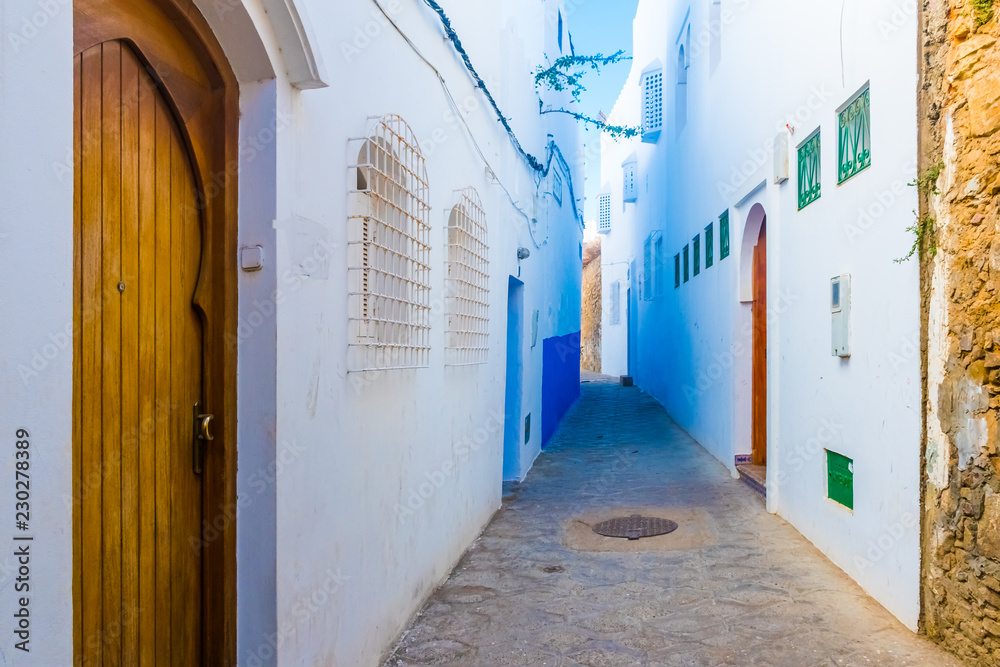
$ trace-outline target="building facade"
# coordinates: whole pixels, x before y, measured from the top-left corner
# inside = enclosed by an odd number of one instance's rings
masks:
[[[571,46],[561,0],[497,3],[285,0],[8,0],[0,9],[0,131],[5,149],[0,157],[0,282],[11,287],[0,295],[1,430],[12,437],[2,473],[31,475],[24,520],[5,515],[2,529],[30,546],[30,592],[11,585],[25,565],[13,555],[1,563],[3,616],[29,618],[2,642],[10,664],[134,663],[174,651],[175,662],[247,665],[375,665],[499,506],[503,479],[522,479],[578,391],[582,179],[576,125],[568,116],[540,115],[532,70]]]
[[[628,376],[667,407],[672,417],[737,476],[737,463],[766,467],[767,509],[785,518],[908,627],[917,629],[920,616],[921,356],[920,279],[917,260],[897,262],[911,250],[918,201],[917,176],[918,10],[889,2],[813,4],[724,0],[694,3],[641,1],[636,19],[633,69],[610,119],[614,125],[642,125],[642,136],[631,142],[604,141],[602,148],[602,204],[604,292],[603,371]]]

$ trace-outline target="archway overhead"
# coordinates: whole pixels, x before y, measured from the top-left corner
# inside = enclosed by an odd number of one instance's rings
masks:
[[[278,56],[269,55],[259,28],[260,22],[269,21],[290,83],[298,89],[315,89],[329,86],[320,52],[313,46],[316,42],[310,21],[304,9],[293,0],[261,0],[256,12],[247,8],[246,3],[233,0],[194,0],[223,45],[239,82],[243,83],[275,79]]]
[[[740,253],[740,301],[750,303],[753,299],[753,252],[759,238],[761,229],[767,219],[767,214],[763,205],[759,202],[753,204],[745,214]]]
[[[310,21],[303,7],[292,0],[263,0],[263,4],[271,21],[286,62],[287,72],[292,84],[298,89],[314,89],[328,86],[325,68],[319,51],[313,46],[316,42]]]

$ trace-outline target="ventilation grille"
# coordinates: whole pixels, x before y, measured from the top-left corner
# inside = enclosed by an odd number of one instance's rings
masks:
[[[455,366],[487,363],[489,350],[489,249],[485,214],[478,193],[471,187],[462,192],[460,203],[453,209],[447,230],[448,263],[446,279],[447,297],[447,313],[446,364]]]
[[[362,139],[357,164],[353,166],[358,188],[352,192],[349,238],[350,318],[351,334],[349,367],[351,371],[366,371],[426,367],[429,362],[430,273],[429,258],[429,190],[425,162],[412,131],[398,115],[387,115],[378,120],[367,138]]]
[[[599,232],[611,232],[611,194],[601,194],[599,197]]]
[[[644,134],[656,133],[662,129],[663,121],[663,71],[659,70],[646,75],[644,82],[644,92],[642,125]]]

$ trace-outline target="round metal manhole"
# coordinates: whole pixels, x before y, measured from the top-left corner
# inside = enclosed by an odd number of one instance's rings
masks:
[[[629,517],[619,517],[594,525],[593,531],[602,536],[635,540],[669,534],[677,530],[679,526],[676,522],[666,519],[646,517],[638,515],[633,515]]]

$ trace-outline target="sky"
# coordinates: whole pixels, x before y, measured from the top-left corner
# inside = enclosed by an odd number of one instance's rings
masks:
[[[632,25],[639,0],[574,0],[568,3],[567,20],[576,54],[580,56],[600,53],[608,55],[622,49],[630,56],[632,52]],[[627,61],[601,70],[599,75],[589,71],[583,82],[587,90],[582,94],[581,101],[584,113],[596,118],[600,110],[609,113],[617,100],[631,68],[631,63]],[[590,220],[596,218],[596,197],[601,187],[599,153],[594,151],[594,158],[588,161],[587,171],[585,219]],[[593,128],[582,133],[583,140],[590,150],[595,143],[599,146],[600,134]]]

